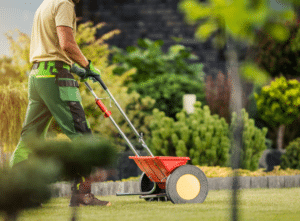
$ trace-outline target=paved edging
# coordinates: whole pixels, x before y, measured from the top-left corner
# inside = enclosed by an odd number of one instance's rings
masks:
[[[240,177],[240,189],[261,188],[285,188],[300,187],[300,175],[296,175],[294,176],[274,176],[252,177]],[[126,182],[112,182],[92,183],[92,193],[96,195],[100,195],[104,196],[109,195],[114,195],[118,192],[124,193],[131,192],[135,192],[139,191],[139,182],[135,181],[130,181]],[[232,189],[232,177],[227,177],[223,178],[208,178],[209,190],[215,190]],[[71,195],[71,184],[67,182],[56,183],[51,185],[52,191],[52,197],[62,197]]]

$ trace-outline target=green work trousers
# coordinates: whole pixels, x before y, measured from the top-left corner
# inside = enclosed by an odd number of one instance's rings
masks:
[[[29,102],[23,127],[20,140],[10,160],[10,165],[11,167],[27,159],[31,152],[30,148],[26,144],[26,139],[32,139],[32,137],[41,138],[45,138],[48,128],[53,117],[57,122],[64,133],[72,140],[86,133],[91,133],[81,102],[81,98],[78,87],[78,83],[70,72],[70,67],[62,62],[58,61],[50,61],[46,62],[35,63],[30,73],[28,94]]]

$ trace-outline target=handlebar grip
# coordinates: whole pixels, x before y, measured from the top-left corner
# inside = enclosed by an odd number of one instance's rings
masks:
[[[75,65],[72,66],[70,71],[80,76],[80,75],[84,75],[86,72],[86,70],[82,68],[80,68]]]
[[[86,71],[85,69],[77,67],[77,66],[74,65],[72,66],[70,71],[80,76],[81,75],[85,75]],[[106,90],[107,90],[107,87],[100,77],[101,76],[97,75],[95,76],[91,76],[91,78],[95,79],[95,81],[99,82],[103,89]]]
[[[107,88],[107,87],[100,77],[99,75],[97,76],[93,76],[94,79],[99,82],[102,87],[106,92]]]

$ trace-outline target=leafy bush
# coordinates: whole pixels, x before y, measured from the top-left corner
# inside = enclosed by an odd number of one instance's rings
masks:
[[[267,147],[266,146],[266,140],[267,128],[260,129],[256,127],[255,128],[255,123],[253,119],[249,119],[249,114],[244,110],[246,109],[242,109],[243,128],[242,141],[243,143],[241,153],[241,168],[243,169],[247,169],[253,171],[257,170],[259,165],[259,161],[264,151]],[[236,128],[237,120],[237,115],[235,112],[232,114],[232,118],[230,128],[231,133]]]
[[[300,83],[296,80],[291,80],[287,81],[285,77],[281,77],[274,80],[271,84],[262,88],[260,95],[256,95],[255,98],[256,98],[258,111],[262,119],[274,126],[278,126],[282,124],[288,125],[292,123],[298,117],[300,113],[299,107],[300,103]]]
[[[150,126],[152,134],[151,147],[155,155],[185,156],[189,156],[193,165],[218,165],[222,166],[226,165],[229,158],[229,151],[230,145],[228,125],[224,119],[216,115],[211,115],[208,105],[202,108],[201,102],[197,102],[195,105],[195,113],[188,115],[184,110],[176,115],[177,121],[175,122],[172,118],[166,117],[164,113],[155,109],[153,113],[154,114],[154,118]]]
[[[281,159],[281,163],[280,166],[284,169],[290,168],[293,169],[300,169],[300,138],[298,138],[293,141],[289,143],[288,147],[286,148],[286,152],[282,155]]]
[[[163,74],[147,81],[136,85],[132,87],[132,90],[135,90],[144,97],[149,96],[156,101],[154,108],[158,108],[160,110],[165,112],[167,116],[174,118],[176,114],[182,110],[183,106],[183,95],[188,94],[195,94],[198,101],[205,102],[204,93],[204,83],[195,81],[189,76],[182,76],[174,74]]]
[[[219,166],[225,166],[229,165],[230,149],[230,142],[231,132],[236,126],[236,114],[233,112],[230,128],[223,117],[222,119],[217,115],[212,115],[208,106],[203,106],[198,101],[195,105],[195,112],[189,115],[183,110],[176,115],[177,121],[169,117],[166,117],[164,113],[156,109],[153,112],[153,116],[152,123],[150,124],[152,136],[150,147],[155,155],[184,156],[190,157],[192,164],[196,165]],[[243,146],[241,158],[242,162],[241,168],[253,171],[257,169],[259,164],[259,160],[263,152],[266,148],[266,138],[267,128],[260,129],[254,126],[254,119],[249,119],[248,113],[243,108],[242,113],[244,129],[243,132]]]
[[[170,47],[167,53],[162,52],[162,45],[164,44],[162,40],[152,41],[148,39],[138,39],[138,47],[131,46],[127,47],[126,51],[115,47],[113,50],[114,51],[112,61],[115,64],[119,65],[114,69],[114,73],[120,75],[132,68],[134,68],[138,71],[133,75],[131,76],[132,80],[131,81],[135,83],[139,83],[155,78],[159,75],[167,73],[173,73],[181,75],[186,75],[194,77],[201,79],[203,75],[203,64],[189,64],[188,61],[196,59],[197,57],[191,53],[191,50],[182,45],[174,45]]]
[[[176,113],[182,110],[182,98],[185,93],[192,94],[196,94],[198,101],[205,102],[204,95],[204,81],[203,64],[189,64],[188,61],[198,58],[191,53],[191,50],[182,45],[172,45],[166,54],[162,50],[163,41],[160,40],[154,41],[147,39],[139,39],[137,48],[133,46],[127,47],[126,52],[122,49],[114,48],[113,59],[112,58],[113,63],[118,65],[114,70],[114,74],[121,75],[132,68],[136,69],[136,73],[130,76],[130,80],[126,82],[131,92],[135,90],[143,96],[143,97],[148,96],[156,100],[155,108],[165,112],[169,116],[175,118]]]

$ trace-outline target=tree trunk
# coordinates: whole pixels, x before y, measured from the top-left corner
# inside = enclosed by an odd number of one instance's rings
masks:
[[[232,221],[239,221],[239,212],[238,208],[239,202],[238,197],[239,175],[237,171],[241,164],[241,160],[240,158],[242,146],[242,136],[243,124],[241,115],[242,103],[242,90],[241,83],[238,71],[238,54],[235,48],[234,44],[228,42],[229,51],[228,52],[228,56],[229,66],[228,64],[229,71],[229,75],[231,78],[231,93],[230,106],[231,112],[235,112],[237,115],[236,129],[235,127],[233,132],[232,130],[233,136],[233,141],[231,159],[231,166],[234,171],[233,183],[232,188],[233,186],[232,197]]]
[[[277,150],[283,150],[284,132],[285,134],[285,125],[280,125],[278,129],[277,140]]]

